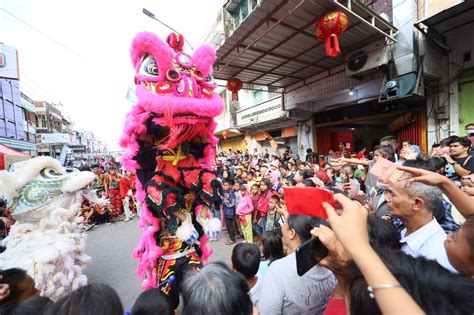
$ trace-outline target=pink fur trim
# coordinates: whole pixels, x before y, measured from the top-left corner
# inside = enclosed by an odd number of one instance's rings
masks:
[[[216,52],[212,46],[205,44],[207,45],[202,45],[196,49],[192,57],[197,70],[201,71],[205,79],[208,74],[212,74],[212,66],[216,58]]]
[[[153,94],[146,88],[142,86],[136,86],[136,95],[140,104],[145,111],[160,114],[164,114],[167,107],[172,103],[173,113],[176,114],[180,114],[192,113],[198,116],[211,117],[219,116],[223,109],[223,101],[217,93],[213,93],[213,98],[207,98],[176,97],[171,95],[165,95]]]
[[[163,80],[165,76],[167,70],[173,67],[172,62],[174,54],[173,50],[169,46],[166,42],[159,38],[156,34],[149,32],[141,32],[136,35],[132,42],[130,53],[132,61],[132,64],[137,72],[139,68],[142,56],[146,53],[153,55],[155,59],[158,66],[159,75],[157,80]]]

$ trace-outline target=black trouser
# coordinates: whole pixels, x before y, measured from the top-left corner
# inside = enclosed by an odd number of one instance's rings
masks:
[[[228,230],[230,240],[235,242],[235,233],[234,218],[227,218],[227,217],[225,218],[226,222],[227,232]]]
[[[97,224],[101,224],[104,223],[109,222],[109,215],[107,211],[104,211],[104,213],[100,214],[98,212],[94,211],[94,212],[91,219],[93,219],[91,220]]]

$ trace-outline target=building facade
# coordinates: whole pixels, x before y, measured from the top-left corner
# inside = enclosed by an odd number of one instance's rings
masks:
[[[432,144],[449,135],[462,133],[463,126],[473,119],[472,93],[473,75],[470,54],[473,43],[462,39],[473,27],[473,1],[421,1],[409,0],[347,1],[343,4],[337,1],[288,1],[274,0],[248,1],[228,1],[224,7],[223,26],[218,28],[226,40],[219,42],[214,74],[217,79],[227,80],[234,77],[244,82],[244,90],[240,90],[234,125],[229,126],[252,136],[246,144],[248,149],[268,147],[276,151],[285,149],[284,144],[288,144],[303,157],[307,147],[326,154],[329,149],[336,149],[341,141],[354,152],[365,146],[368,150],[383,136],[390,134],[397,136],[400,141],[410,140],[427,151]],[[338,37],[342,53],[335,58],[326,56],[324,44],[314,38],[315,25],[324,14],[335,11],[343,12],[348,16],[349,24],[347,30]],[[441,29],[434,37],[433,32],[453,10],[457,13],[459,24]],[[254,101],[263,95],[260,102]],[[445,14],[436,20],[438,14]],[[259,147],[252,144],[263,143]]]

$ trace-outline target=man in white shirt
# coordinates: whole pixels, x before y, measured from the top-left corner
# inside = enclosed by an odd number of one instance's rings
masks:
[[[394,215],[400,218],[406,228],[401,231],[401,240],[402,246],[401,250],[405,253],[414,257],[424,257],[428,259],[437,261],[443,267],[452,272],[457,272],[449,262],[446,251],[444,247],[444,242],[447,238],[447,235],[433,216],[433,210],[438,200],[443,197],[440,189],[434,186],[429,186],[418,182],[410,183],[406,177],[389,186],[384,193],[388,208],[390,214]]]

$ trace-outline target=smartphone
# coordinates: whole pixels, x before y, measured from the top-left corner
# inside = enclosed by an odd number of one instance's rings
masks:
[[[307,241],[300,246],[296,250],[296,258],[297,272],[299,276],[302,276],[313,267],[317,264],[325,257],[328,255],[328,251],[324,244],[316,237],[313,237]]]

